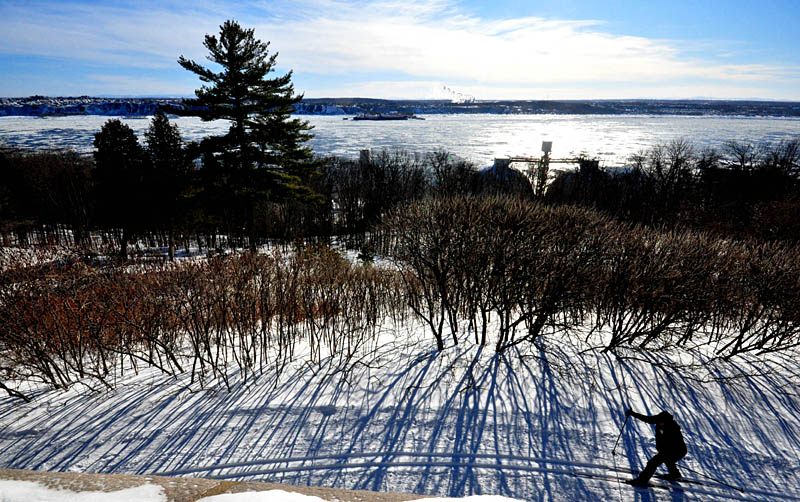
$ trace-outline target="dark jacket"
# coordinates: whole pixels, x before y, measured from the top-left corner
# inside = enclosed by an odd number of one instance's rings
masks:
[[[682,457],[686,455],[687,449],[681,432],[681,428],[670,413],[663,411],[661,413],[651,416],[644,415],[634,412],[630,414],[640,420],[655,426],[656,447],[659,452],[672,457]]]

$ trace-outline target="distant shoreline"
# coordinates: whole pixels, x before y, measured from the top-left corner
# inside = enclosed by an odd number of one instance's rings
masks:
[[[296,115],[353,115],[382,113],[431,114],[537,114],[602,115],[655,115],[700,116],[787,117],[800,117],[800,102],[773,101],[705,100],[649,100],[645,99],[621,100],[510,100],[455,102],[440,100],[391,100],[360,98],[315,98],[303,100],[297,107]],[[83,115],[128,116],[149,116],[161,109],[177,111],[183,108],[182,98],[160,98],[156,97],[136,98],[113,98],[82,96],[76,97],[56,97],[32,96],[21,98],[0,98],[0,116],[35,116],[39,117]]]

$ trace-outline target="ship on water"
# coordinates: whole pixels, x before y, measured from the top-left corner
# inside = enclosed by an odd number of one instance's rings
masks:
[[[420,120],[425,120],[412,114],[408,114],[392,113],[384,114],[377,112],[379,113],[364,113],[353,117],[352,120],[356,121],[365,120],[379,121],[392,120],[407,120],[411,119]]]

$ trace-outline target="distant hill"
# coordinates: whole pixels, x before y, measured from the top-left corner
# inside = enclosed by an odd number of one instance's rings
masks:
[[[303,100],[297,107],[297,114],[318,115],[354,115],[365,113],[455,114],[459,113],[524,114],[622,114],[706,116],[710,115],[735,116],[800,117],[800,102],[701,100],[512,100],[457,102],[442,100],[391,100],[360,98],[315,98]],[[182,108],[182,100],[178,98],[110,98],[83,96],[77,97],[56,97],[33,96],[21,98],[0,98],[0,116],[54,116],[77,115],[140,116],[152,115],[159,109],[173,110]]]

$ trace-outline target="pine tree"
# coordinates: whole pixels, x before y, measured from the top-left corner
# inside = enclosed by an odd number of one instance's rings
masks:
[[[143,197],[143,190],[147,167],[145,153],[132,129],[117,119],[111,119],[106,122],[95,136],[94,147],[95,169],[93,173],[97,216],[98,221],[108,229],[121,230],[120,245],[120,257],[127,260],[127,248],[130,240],[145,228],[147,205]]]
[[[203,43],[209,52],[208,59],[221,67],[221,71],[216,72],[182,56],[177,60],[181,66],[195,74],[206,84],[194,92],[197,98],[185,100],[183,113],[200,117],[205,121],[225,119],[231,123],[227,134],[204,139],[202,148],[216,157],[225,172],[225,179],[217,183],[226,187],[230,206],[246,223],[251,250],[255,247],[255,214],[261,203],[298,198],[314,199],[313,191],[309,187],[309,181],[317,170],[312,151],[305,143],[313,136],[309,133],[311,126],[305,121],[290,118],[294,107],[301,99],[303,95],[295,95],[290,73],[274,78],[268,78],[275,70],[277,53],[269,54],[269,44],[256,39],[253,29],[244,29],[235,21],[227,20],[220,28],[219,37],[207,34]]]
[[[152,199],[156,220],[166,227],[168,238],[168,252],[170,261],[174,259],[175,245],[175,228],[178,221],[185,212],[184,197],[189,186],[191,163],[186,151],[177,125],[170,123],[168,118],[163,111],[159,111],[153,118],[148,129],[144,134],[152,169],[151,175],[147,181]]]

